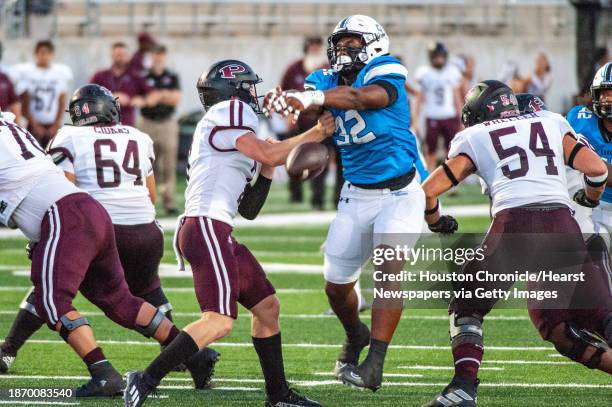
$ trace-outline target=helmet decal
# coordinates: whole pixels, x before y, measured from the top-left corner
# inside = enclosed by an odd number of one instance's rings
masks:
[[[246,68],[244,66],[236,64],[231,64],[223,66],[218,70],[221,74],[221,78],[226,79],[232,79],[236,78],[236,74],[238,74],[246,72]]]

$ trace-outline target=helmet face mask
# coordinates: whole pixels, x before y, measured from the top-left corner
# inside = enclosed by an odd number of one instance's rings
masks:
[[[262,81],[256,73],[246,64],[237,60],[224,60],[214,64],[206,71],[201,75],[197,83],[197,87],[200,100],[205,110],[209,109],[214,105],[220,102],[233,99],[238,99],[248,104],[258,114],[262,113],[258,100],[256,85]]]
[[[329,47],[327,52],[329,61],[332,68],[338,72],[346,73],[350,74],[351,73],[357,72],[363,68],[367,59],[366,45],[362,36],[358,34],[341,33],[339,34],[330,36],[329,40]],[[360,47],[339,45],[340,41],[345,38],[358,39],[362,45]]]
[[[595,75],[590,89],[592,98],[593,112],[601,119],[612,121],[612,95],[610,91],[612,91],[612,62],[608,62],[599,69]]]
[[[106,88],[102,86],[94,84],[89,84],[81,87],[75,91],[70,101],[68,111],[70,115],[73,125],[78,126],[96,125],[103,124],[109,125],[120,124],[120,106],[117,98]]]

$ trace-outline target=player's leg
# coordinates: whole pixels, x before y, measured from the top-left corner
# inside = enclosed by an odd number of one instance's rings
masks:
[[[361,272],[361,266],[370,255],[363,252],[366,247],[371,247],[371,224],[369,219],[375,211],[379,202],[357,197],[346,185],[342,192],[336,217],[330,226],[325,246],[324,274],[326,282],[325,290],[330,306],[342,325],[346,334],[345,342],[337,359],[334,374],[338,379],[344,370],[348,367],[357,365],[361,351],[368,345],[370,337],[368,327],[359,319],[359,302],[354,286]]]
[[[19,350],[28,339],[37,331],[41,328],[44,322],[38,315],[35,308],[35,302],[33,289],[31,289],[22,302],[19,310],[4,341],[0,346],[0,374],[7,372],[14,361]]]
[[[285,377],[279,317],[280,313],[280,304],[273,287],[260,265],[247,247],[234,241],[234,252],[239,265],[240,285],[240,295],[237,301],[251,312],[252,316],[251,334],[254,347],[258,355],[265,381],[266,402],[265,407],[296,407],[301,406],[320,407],[320,405],[290,389]]]
[[[439,133],[439,121],[437,120],[426,118],[426,139],[427,149],[425,157],[428,170],[431,172],[436,168],[437,160],[437,155],[436,157],[438,143]]]
[[[425,199],[423,190],[415,180],[399,191],[383,195],[381,207],[375,218],[374,225],[374,244],[377,249],[403,249],[415,246],[421,232],[424,219]],[[372,306],[372,320],[370,345],[366,359],[356,368],[349,369],[343,373],[342,380],[346,383],[376,391],[382,383],[383,366],[388,346],[391,341],[402,314],[403,302],[402,298],[379,298],[375,297]],[[402,271],[404,264],[403,259],[386,259],[381,265],[375,267],[376,271],[380,271],[383,275],[397,274]],[[375,282],[376,289],[389,292],[402,290],[400,283],[382,278]]]

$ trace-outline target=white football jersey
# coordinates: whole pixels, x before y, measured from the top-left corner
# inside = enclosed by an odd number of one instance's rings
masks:
[[[437,69],[431,66],[422,66],[417,69],[415,76],[421,90],[424,94],[424,116],[429,119],[442,120],[457,117],[459,114],[456,109],[454,99],[454,92],[460,82],[462,76],[459,70],[453,64],[447,64],[441,69]]]
[[[48,68],[44,69],[39,67],[34,64],[26,64],[18,67],[19,77],[17,88],[18,95],[28,91],[29,97],[29,110],[34,119],[40,123],[45,124],[52,124],[55,120],[60,109],[64,110],[66,106],[59,106],[59,99],[60,95],[68,92],[69,83],[72,79],[72,73],[65,66],[53,64]]]
[[[233,220],[236,215],[240,199],[246,185],[253,177],[257,169],[257,162],[239,152],[235,147],[237,138],[249,132],[256,133],[258,125],[257,115],[249,105],[239,100],[232,100],[218,103],[208,110],[196,127],[190,152],[188,173],[189,179],[186,191],[185,216],[205,216],[233,226]]]
[[[149,192],[146,186],[146,178],[153,173],[154,152],[152,139],[146,134],[133,127],[121,125],[103,126],[75,126],[67,125],[61,128],[49,147],[49,151],[57,165],[63,170],[76,175],[76,185],[90,194],[103,205],[111,217],[113,224],[130,225],[151,223],[155,218],[155,209],[150,199]]]
[[[532,204],[549,204],[558,203],[573,207],[568,194],[562,138],[568,133],[575,134],[568,122],[560,115],[548,112],[544,115],[538,112],[515,117],[489,121],[468,128],[457,134],[451,143],[448,158],[465,155],[471,159],[476,167],[476,172],[484,181],[492,199],[492,215],[502,210]]]
[[[45,184],[48,179],[57,179],[57,175],[63,176],[62,172],[54,165],[51,157],[47,155],[31,134],[13,122],[14,116],[10,113],[0,113],[0,224],[6,225],[13,228],[22,226],[11,217],[16,210],[37,184]],[[36,213],[35,216],[40,217],[37,224],[33,229],[40,228],[40,221],[46,210],[55,202],[64,196],[79,190],[68,182],[64,184],[60,182],[56,187],[41,194],[37,194],[37,202],[33,205],[42,208],[42,213]],[[32,230],[28,237],[34,237],[40,230]]]

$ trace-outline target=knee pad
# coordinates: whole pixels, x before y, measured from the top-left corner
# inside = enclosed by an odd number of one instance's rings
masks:
[[[460,316],[453,312],[450,315],[450,337],[453,347],[465,344],[473,344],[483,346],[482,318],[476,315]]]
[[[61,325],[59,333],[66,343],[71,332],[82,326],[86,325],[90,325],[88,321],[85,317],[80,317],[74,320],[68,319],[67,315],[63,315],[59,321]]]
[[[162,289],[158,288],[145,295],[144,294],[142,298],[157,308],[165,314],[173,310],[173,308]]]
[[[556,342],[554,345],[558,352],[572,360],[576,361],[591,369],[594,369],[598,367],[600,363],[602,354],[609,350],[610,348],[607,343],[597,336],[586,330],[577,328],[576,326],[571,323],[566,323],[566,337],[572,341],[572,345],[569,349],[561,347]],[[592,347],[596,349],[591,357],[585,362],[581,361],[581,359],[588,347]]]
[[[34,288],[31,288],[30,290],[20,305],[20,308],[40,318],[35,308],[35,299]]]
[[[164,313],[158,309],[156,309],[156,312],[147,326],[141,326],[136,324],[134,329],[146,337],[149,338],[153,337],[155,333],[165,317]]]

